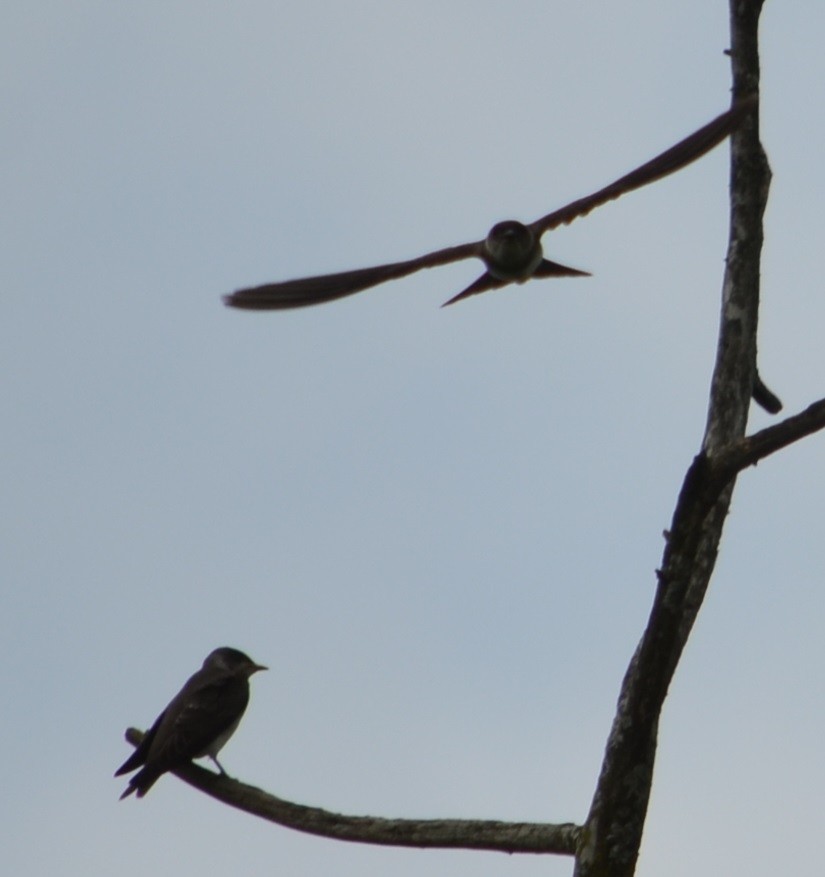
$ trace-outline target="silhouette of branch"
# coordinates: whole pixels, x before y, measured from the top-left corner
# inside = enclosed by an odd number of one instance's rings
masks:
[[[687,472],[674,510],[648,623],[622,682],[618,705],[591,808],[581,834],[574,875],[580,877],[632,877],[635,870],[651,790],[661,710],[677,665],[701,606],[713,571],[736,477],[744,467],[822,426],[819,407],[748,438],[744,437],[752,392],[755,386],[765,407],[778,407],[780,403],[759,379],[756,369],[756,334],[758,314],[760,261],[763,236],[762,220],[770,182],[770,169],[758,138],[758,107],[732,135],[730,233],[722,296],[722,315],[703,446]],[[730,0],[733,101],[759,95],[758,23],[763,0]]]
[[[192,763],[173,771],[177,777],[221,802],[284,827],[336,840],[400,847],[465,849],[520,853],[574,855],[580,828],[574,824],[514,823],[490,820],[434,819],[393,819],[365,816],[350,816],[287,801],[225,775],[218,774]],[[129,728],[125,734],[126,740],[134,746],[138,745],[144,734],[137,729]]]
[[[711,464],[720,478],[730,478],[747,467],[755,465],[761,460],[799,440],[825,428],[825,398],[810,405],[807,409],[780,422],[751,435],[734,441],[722,449],[711,458]]]

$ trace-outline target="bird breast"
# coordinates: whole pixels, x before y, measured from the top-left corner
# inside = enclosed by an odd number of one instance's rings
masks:
[[[214,759],[222,748],[234,733],[238,727],[242,716],[239,716],[224,732],[217,737],[195,757],[198,758],[208,756]]]
[[[489,273],[498,280],[523,281],[531,277],[542,260],[543,256],[541,244],[531,229],[520,222],[511,220],[498,223],[491,229],[483,245],[483,257]]]

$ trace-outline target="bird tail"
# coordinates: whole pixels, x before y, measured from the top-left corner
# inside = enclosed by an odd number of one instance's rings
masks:
[[[591,276],[589,272],[576,269],[545,259],[543,259],[539,264],[532,276],[534,278],[543,278],[557,276]]]
[[[449,306],[470,296],[506,285],[509,281],[500,280],[492,276],[489,272],[485,272],[464,290],[442,304],[441,307]]]
[[[145,767],[129,780],[129,784],[120,797],[120,801],[134,793],[136,793],[137,798],[142,798],[154,784],[162,773],[149,767]]]

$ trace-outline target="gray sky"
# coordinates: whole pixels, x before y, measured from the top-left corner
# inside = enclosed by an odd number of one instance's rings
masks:
[[[622,175],[722,111],[730,100],[725,2],[437,2],[45,3],[7,5],[1,37],[2,160],[3,556],[3,854],[8,873],[130,877],[139,874],[569,875],[571,860],[377,849],[302,836],[229,810],[167,777],[143,800],[118,803],[124,727],[148,724],[215,645],[236,645],[273,669],[253,679],[253,705],[221,760],[232,774],[287,798],[346,812],[393,816],[580,821],[587,811],[622,675],[647,618],[665,530],[684,471],[700,444],[713,359],[726,235],[727,146],[673,178],[623,199],[545,238],[547,255],[595,276],[514,286],[442,311],[438,306],[480,273],[469,263],[429,271],[328,306],[275,315],[227,311],[219,296],[240,286],[391,261],[483,236],[501,218],[533,219]],[[825,541],[822,537],[824,438],[815,436],[740,478],[712,589],[667,701],[639,875],[814,873],[821,816]],[[823,395],[821,243],[825,7],[811,3],[769,4],[763,18],[763,137],[774,170],[764,263],[759,363],[791,414]],[[771,421],[756,408],[753,429]]]

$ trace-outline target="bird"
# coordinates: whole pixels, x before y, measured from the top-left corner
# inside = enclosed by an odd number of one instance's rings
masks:
[[[115,777],[141,769],[130,781],[120,800],[136,792],[138,798],[143,797],[163,773],[174,770],[196,758],[210,756],[222,775],[226,773],[217,758],[218,753],[238,727],[249,701],[249,679],[255,672],[269,669],[255,662],[240,650],[221,646],[212,651],[203,662],[202,667],[191,676],[154,723],[135,750],[115,773]]]
[[[566,266],[544,258],[541,239],[546,232],[586,215],[597,207],[679,170],[711,150],[736,129],[757,103],[754,96],[736,101],[728,110],[669,149],[598,191],[572,202],[528,224],[513,220],[498,222],[491,229],[485,239],[437,250],[413,259],[360,269],[244,288],[224,296],[225,304],[234,308],[252,310],[275,310],[297,308],[336,300],[388,281],[404,277],[423,269],[447,264],[470,258],[481,258],[486,270],[474,282],[442,305],[451,305],[473,295],[536,278],[589,276],[589,272]]]

